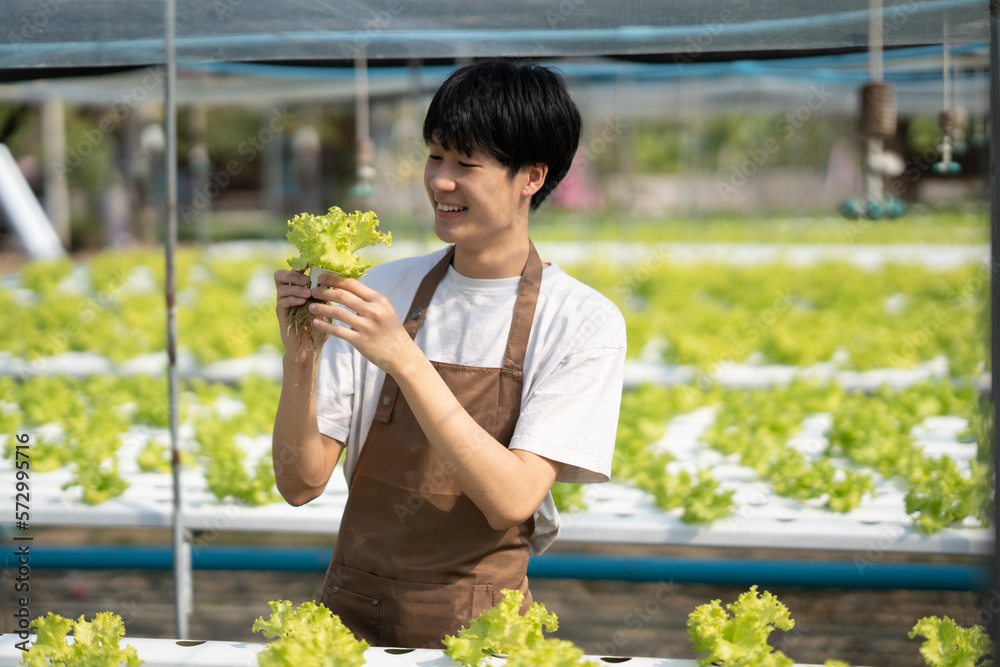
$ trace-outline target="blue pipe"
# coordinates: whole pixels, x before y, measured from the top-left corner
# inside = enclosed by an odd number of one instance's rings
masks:
[[[540,578],[605,579],[639,582],[703,583],[717,585],[795,586],[821,588],[941,590],[986,591],[992,584],[992,575],[989,567],[963,564],[894,563],[858,559],[851,561],[811,561],[629,557],[553,554],[533,559],[529,565],[528,575]]]
[[[856,559],[852,561],[801,561],[608,556],[598,555],[550,554],[529,559],[528,577],[641,582],[663,582],[745,586],[792,586],[821,588],[986,591],[993,585],[990,567],[964,564],[894,563]],[[329,562],[331,550],[327,548],[279,548],[194,545],[192,549],[192,568],[203,570],[324,572]],[[68,547],[31,545],[30,567],[42,569],[134,569],[167,570],[172,569],[172,552],[169,546],[80,546]],[[0,559],[2,567],[16,570],[20,564],[12,549]]]

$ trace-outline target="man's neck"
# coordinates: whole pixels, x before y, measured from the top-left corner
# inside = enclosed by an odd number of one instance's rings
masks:
[[[479,250],[457,246],[453,265],[456,271],[465,277],[480,279],[494,279],[514,277],[521,275],[527,260],[529,249],[529,241],[526,236],[521,244],[509,244],[503,247],[496,247]]]

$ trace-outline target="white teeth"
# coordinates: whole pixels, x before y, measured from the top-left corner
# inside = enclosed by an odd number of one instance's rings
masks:
[[[466,207],[447,205],[438,203],[437,208],[439,210],[448,212],[465,210]]]

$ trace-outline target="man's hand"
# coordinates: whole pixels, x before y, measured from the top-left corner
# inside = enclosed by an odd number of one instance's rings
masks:
[[[314,297],[327,303],[312,303],[309,310],[315,315],[328,317],[335,322],[331,324],[320,320],[313,323],[319,330],[349,342],[368,360],[387,373],[394,376],[416,354],[423,356],[401,323],[397,314],[386,297],[356,280],[332,275],[323,275],[319,280],[321,284],[313,290]],[[340,322],[347,326],[341,326],[335,323]]]
[[[300,336],[291,323],[290,310],[305,303],[314,292],[309,288],[310,280],[302,271],[278,270],[274,275],[277,296],[276,311],[282,340],[286,353],[286,357],[294,363],[303,364],[313,361],[322,348],[322,344],[316,346],[309,336]]]

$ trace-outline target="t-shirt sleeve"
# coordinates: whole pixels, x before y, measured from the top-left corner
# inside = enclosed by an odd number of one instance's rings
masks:
[[[353,353],[353,346],[339,338],[330,337],[325,344],[320,359],[317,374],[316,400],[317,406],[317,425],[320,432],[345,444],[350,431],[355,387],[355,379]]]
[[[524,400],[510,448],[530,451],[546,458],[566,464],[556,481],[571,483],[607,482],[610,476],[622,391],[626,347],[624,320],[618,310],[609,304],[611,315],[601,326],[603,335],[591,345],[572,352],[559,361],[552,370],[534,383]]]

